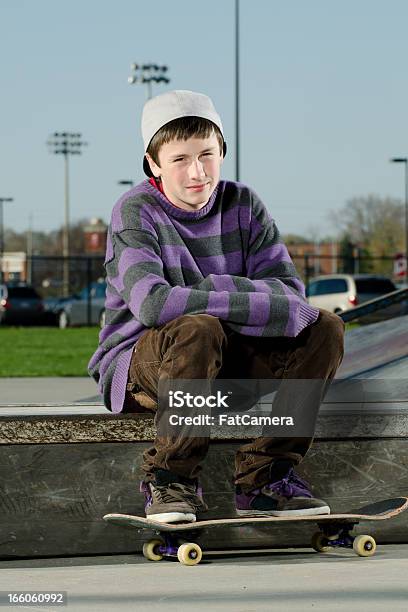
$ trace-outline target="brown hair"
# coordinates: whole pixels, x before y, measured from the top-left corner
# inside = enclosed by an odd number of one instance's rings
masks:
[[[224,140],[219,128],[209,120],[204,118],[191,116],[176,119],[164,125],[153,137],[149,144],[147,151],[156,164],[160,166],[159,159],[159,153],[163,144],[168,143],[174,140],[181,140],[185,141],[191,138],[208,138],[215,132],[219,145],[221,155],[223,151]]]

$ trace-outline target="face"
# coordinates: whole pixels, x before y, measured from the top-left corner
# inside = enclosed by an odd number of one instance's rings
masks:
[[[216,134],[212,134],[209,138],[191,138],[186,141],[175,140],[165,144],[160,148],[159,157],[160,166],[153,161],[150,155],[146,154],[152,171],[156,178],[160,177],[166,197],[176,206],[185,210],[194,211],[198,210],[205,206],[218,183],[220,176],[220,170],[223,159]]]

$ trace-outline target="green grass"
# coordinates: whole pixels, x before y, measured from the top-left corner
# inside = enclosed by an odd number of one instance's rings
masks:
[[[61,330],[53,327],[0,327],[0,377],[48,377],[59,376],[63,377],[82,376],[87,376],[87,365],[98,344],[99,327],[70,328]],[[358,323],[346,323],[346,330],[358,326]]]
[[[87,369],[87,364],[98,345],[99,327],[70,328],[61,330],[53,327],[0,327],[0,377],[19,377],[88,376]]]
[[[353,328],[360,327],[360,323],[356,321],[351,321],[353,322],[347,322],[345,325],[345,330],[347,331]]]

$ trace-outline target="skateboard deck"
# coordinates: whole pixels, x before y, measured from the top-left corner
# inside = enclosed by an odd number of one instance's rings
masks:
[[[107,514],[102,518],[107,522],[124,527],[155,530],[162,538],[148,541],[143,548],[143,555],[150,560],[160,560],[165,556],[177,556],[180,562],[186,565],[195,565],[201,560],[202,552],[198,544],[185,542],[179,546],[180,541],[187,535],[196,530],[210,529],[228,525],[235,526],[271,524],[281,522],[311,522],[317,524],[320,530],[314,534],[311,544],[314,549],[319,552],[325,552],[337,546],[352,548],[360,556],[370,556],[375,553],[376,545],[375,540],[370,536],[354,536],[349,532],[361,521],[378,521],[390,519],[408,508],[408,497],[398,497],[379,501],[345,513],[339,513],[319,515],[271,516],[239,516],[235,518],[226,518],[203,520],[187,523],[163,523],[144,517],[117,513]]]

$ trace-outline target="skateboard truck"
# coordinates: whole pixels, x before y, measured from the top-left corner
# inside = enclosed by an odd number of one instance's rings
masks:
[[[163,557],[174,557],[178,558],[179,562],[184,565],[196,565],[201,561],[202,555],[202,550],[198,544],[190,542],[184,542],[180,544],[178,539],[168,533],[161,534],[161,531],[156,531],[158,537],[149,541],[143,545],[143,554],[146,559],[153,561],[159,561],[163,559]]]
[[[311,544],[312,548],[318,552],[326,552],[333,548],[339,547],[348,548],[352,548],[357,555],[362,556],[372,556],[376,550],[376,543],[374,538],[369,535],[361,535],[355,536],[350,533],[358,521],[354,523],[350,522],[345,523],[331,524],[318,523],[319,531],[313,534]]]

